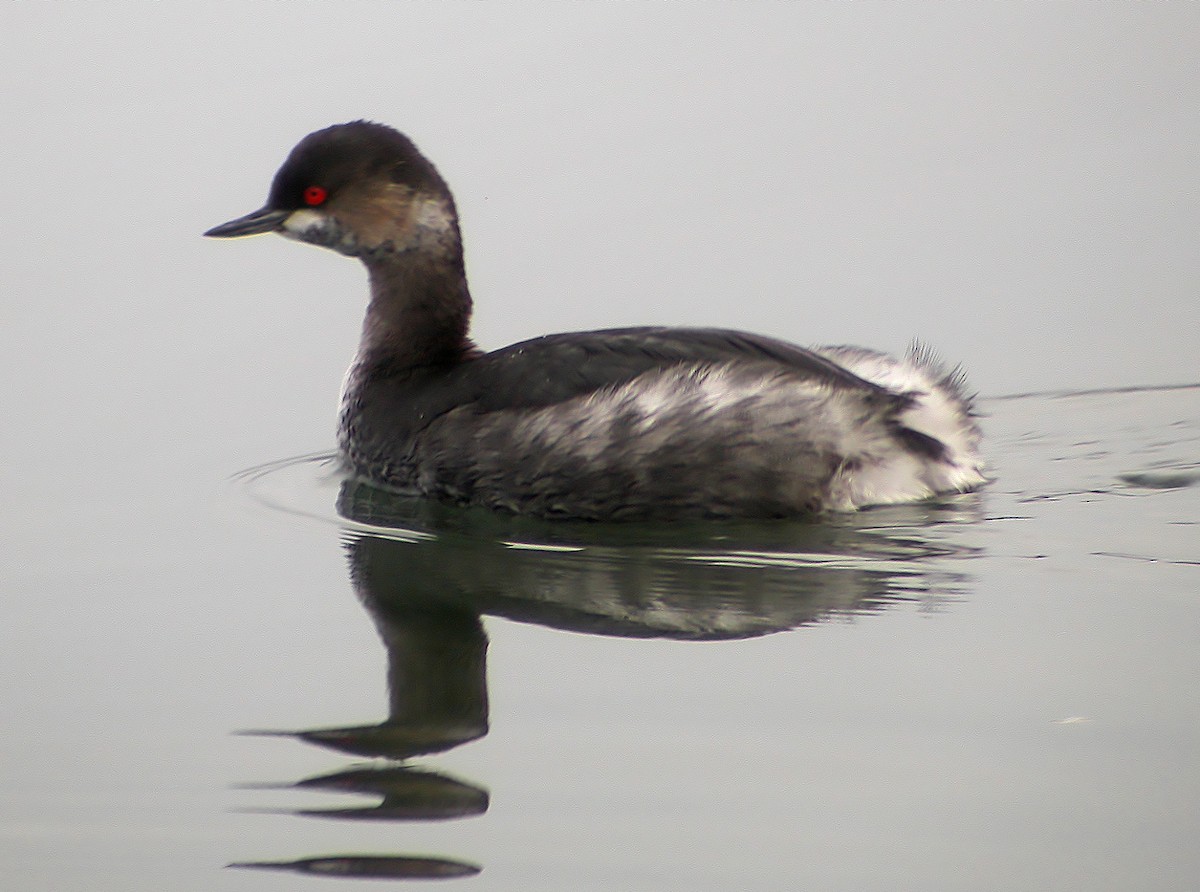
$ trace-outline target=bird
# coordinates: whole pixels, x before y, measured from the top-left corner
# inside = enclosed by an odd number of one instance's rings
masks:
[[[359,259],[368,273],[369,297],[358,350],[343,387],[338,426],[339,454],[349,474],[380,488],[445,502],[543,518],[598,521],[797,518],[907,502],[976,489],[986,481],[977,414],[960,368],[950,369],[918,342],[902,358],[855,346],[801,347],[773,337],[717,328],[639,327],[545,335],[486,353],[470,339],[471,304],[457,206],[443,177],[407,136],[384,124],[359,119],[312,132],[295,146],[275,175],[264,207],[206,231],[206,237],[229,238],[275,233]]]

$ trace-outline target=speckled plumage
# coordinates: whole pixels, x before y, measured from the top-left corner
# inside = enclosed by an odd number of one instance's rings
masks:
[[[375,483],[459,503],[543,516],[606,520],[695,517],[779,517],[921,499],[940,492],[969,490],[985,480],[978,452],[980,436],[959,372],[947,373],[927,350],[915,348],[902,360],[854,347],[803,348],[760,336],[724,330],[649,328],[552,335],[483,354],[466,337],[471,307],[452,196],[436,171],[405,137],[382,125],[357,122],[321,130],[302,141],[276,176],[267,207],[209,232],[224,237],[274,231],[360,258],[370,274],[371,292],[360,351],[344,388],[339,441],[349,468]],[[315,185],[322,201],[306,200]]]

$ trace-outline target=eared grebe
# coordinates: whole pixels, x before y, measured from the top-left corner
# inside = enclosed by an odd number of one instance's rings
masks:
[[[467,337],[471,308],[456,210],[450,191],[434,167],[403,134],[383,125],[359,121],[321,129],[299,142],[275,176],[265,208],[207,231],[209,237],[234,237],[274,232],[360,258],[369,273],[370,295],[359,351],[345,383],[338,439],[350,471],[376,484],[445,500],[549,517],[604,519],[707,517],[766,518],[919,500],[935,494],[970,490],[983,482],[978,429],[959,372],[946,372],[924,349],[914,348],[903,360],[854,347],[803,348],[757,335],[714,329],[638,328],[550,335],[485,354]]]

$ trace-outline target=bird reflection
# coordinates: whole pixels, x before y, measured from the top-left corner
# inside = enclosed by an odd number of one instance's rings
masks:
[[[571,631],[617,636],[707,640],[744,638],[772,633],[839,616],[873,612],[899,601],[935,601],[957,595],[967,579],[941,559],[935,572],[930,559],[970,558],[978,552],[938,533],[939,529],[972,518],[979,506],[974,497],[835,518],[818,523],[706,523],[662,525],[547,522],[450,507],[384,492],[361,483],[346,482],[337,505],[342,517],[354,523],[348,542],[352,580],[363,603],[376,619],[421,605],[495,616]]]
[[[376,796],[372,805],[291,811],[305,817],[385,821],[433,821],[481,815],[488,809],[488,790],[472,781],[449,777],[427,763],[418,768],[408,760],[444,752],[488,734],[485,614],[587,634],[719,641],[760,636],[836,617],[873,612],[902,601],[933,603],[955,596],[967,579],[947,562],[977,553],[938,533],[940,527],[972,519],[980,505],[974,496],[815,523],[715,524],[653,526],[546,523],[414,500],[347,480],[338,497],[338,512],[345,521],[351,582],[388,652],[388,716],[376,724],[276,732],[355,756],[389,760],[378,767],[356,767],[299,781],[291,787]],[[471,875],[480,869],[469,862],[418,855],[331,855],[290,861],[240,862],[237,866],[346,877],[429,878]]]
[[[428,879],[470,876],[479,873],[481,868],[475,865],[451,859],[411,856],[362,855],[341,855],[273,862],[265,861],[231,863],[229,867],[265,870],[279,870],[326,877],[387,879]]]
[[[381,797],[378,804],[340,808],[298,809],[286,812],[298,816],[361,820],[434,821],[477,815],[486,812],[489,802],[488,791],[470,783],[433,771],[402,764],[386,764],[367,767],[358,766],[309,778],[290,784],[266,784],[244,785],[249,789],[290,789],[313,790]]]

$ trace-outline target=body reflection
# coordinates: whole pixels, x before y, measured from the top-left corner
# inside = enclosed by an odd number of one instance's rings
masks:
[[[455,508],[391,494],[351,481],[343,486],[338,506],[341,517],[358,524],[348,544],[353,578],[360,597],[377,619],[388,611],[441,608],[594,634],[705,640],[740,638],[773,633],[838,615],[871,612],[894,602],[953,597],[963,587],[964,575],[948,570],[948,559],[974,556],[978,552],[937,534],[940,526],[975,519],[978,497],[834,517],[820,522],[711,523],[656,525],[547,522]]]
[[[337,508],[347,528],[350,574],[356,593],[373,619],[388,656],[389,714],[378,724],[286,732],[290,736],[353,755],[392,760],[381,768],[356,767],[296,782],[293,787],[377,796],[376,805],[295,811],[291,814],[339,819],[392,821],[441,820],[479,815],[488,809],[488,791],[480,785],[406,763],[484,737],[489,727],[484,614],[582,633],[704,641],[760,636],[835,617],[874,612],[896,602],[940,603],[962,591],[966,578],[952,561],[977,554],[944,532],[976,517],[978,496],[836,518],[819,523],[712,524],[651,526],[547,523],[449,507],[390,494],[349,481],[342,486]],[[427,878],[471,875],[480,869],[468,862],[420,855],[331,855],[285,862],[267,861],[233,865],[349,877]]]

